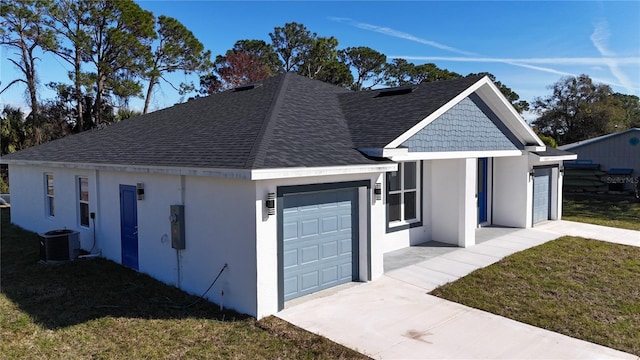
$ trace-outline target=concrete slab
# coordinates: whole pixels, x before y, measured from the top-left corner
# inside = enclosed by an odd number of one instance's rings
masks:
[[[429,260],[421,262],[416,264],[417,266],[441,272],[447,274],[452,275],[458,278],[466,275],[479,268],[479,266],[474,265],[446,258],[441,256]]]
[[[441,256],[443,258],[461,262],[479,267],[484,267],[494,263],[500,260],[502,258],[499,256],[494,256],[486,255],[470,251],[466,249],[461,249],[454,252],[448,253]]]
[[[346,289],[324,299],[313,299],[282,311],[277,316],[296,325],[378,359],[485,359],[489,358],[502,359],[524,358],[531,359],[569,358],[576,359],[638,359],[636,356],[548,331],[428,295],[423,288],[409,284],[385,275],[381,279]]]
[[[636,246],[640,246],[640,232],[561,221],[554,221],[538,225],[533,229],[518,229],[500,228],[484,231],[481,245],[464,249],[450,248],[433,252],[427,247],[420,249],[419,255],[408,257],[413,247],[385,257],[385,262],[395,255],[405,259],[396,261],[393,269],[377,280],[367,283],[355,283],[295,300],[296,306],[289,306],[276,316],[296,325],[378,359],[517,359],[640,359],[636,356],[573,338],[431,296],[427,293],[440,285],[466,275],[479,268],[495,262],[507,255],[538,245],[566,234]]]

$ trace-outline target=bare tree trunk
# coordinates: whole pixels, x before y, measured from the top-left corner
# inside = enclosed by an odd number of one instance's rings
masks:
[[[149,79],[149,83],[144,105],[143,114],[147,114],[150,101],[152,95],[152,91],[156,81],[156,77],[152,77]]]
[[[83,117],[83,101],[82,87],[80,79],[81,71],[81,60],[79,51],[76,48],[75,55],[75,62],[74,66],[75,74],[75,94],[76,100],[77,122],[77,127],[79,132],[82,132],[84,130]]]

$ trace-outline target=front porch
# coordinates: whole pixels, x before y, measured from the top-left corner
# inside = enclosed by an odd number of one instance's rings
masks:
[[[558,237],[559,235],[531,229],[500,227],[484,227],[475,230],[476,240],[476,245],[464,248],[432,241],[390,252],[384,255],[384,267],[385,275],[404,282],[425,288],[430,291],[440,286],[464,276],[478,269],[492,264],[509,255],[544,243]]]

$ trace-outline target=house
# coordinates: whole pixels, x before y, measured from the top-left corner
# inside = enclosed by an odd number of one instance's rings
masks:
[[[640,128],[632,128],[627,130],[577,142],[560,146],[559,148],[577,154],[580,160],[566,162],[567,168],[575,169],[576,181],[576,187],[581,188],[586,185],[595,190],[607,190],[622,191],[634,189],[636,179],[640,176]],[[590,182],[579,181],[585,178],[584,173],[590,173],[595,175]]]
[[[182,104],[95,130],[68,137],[2,157],[9,166],[12,201],[12,222],[35,232],[64,228],[79,230],[82,248],[195,294],[201,294],[224,267],[221,277],[206,298],[258,318],[280,311],[288,300],[347,282],[375,280],[383,274],[383,253],[434,240],[467,248],[475,244],[475,231],[479,226],[495,225],[524,228],[561,217],[562,160],[575,159],[575,155],[547,148],[487,77],[473,77],[397,88],[355,92],[293,74],[282,74],[260,82]]]

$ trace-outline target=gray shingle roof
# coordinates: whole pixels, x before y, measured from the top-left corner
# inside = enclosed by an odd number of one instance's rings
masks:
[[[478,76],[446,81],[439,81],[420,84],[407,94],[392,96],[379,96],[379,91],[371,91],[353,92],[339,95],[343,112],[351,133],[354,145],[358,148],[382,148],[441,107],[482,78]]]
[[[262,81],[258,87],[243,91],[230,91],[209,96],[114,124],[103,129],[84,132],[4,156],[5,160],[25,160],[51,162],[236,169],[258,169],[292,167],[311,167],[368,164],[377,162],[355,149],[362,147],[382,147],[403,133],[481,78],[473,78],[422,84],[406,95],[378,97],[379,91],[351,92],[339,87],[293,74],[281,74]]]

